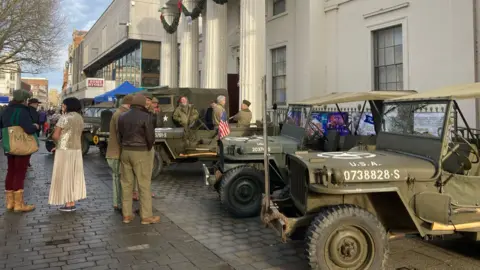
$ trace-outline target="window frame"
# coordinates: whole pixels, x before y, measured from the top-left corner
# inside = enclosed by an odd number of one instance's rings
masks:
[[[272,17],[278,16],[287,12],[287,5],[286,0],[273,0],[272,3]],[[276,10],[276,7],[277,9],[279,5],[281,6],[282,4],[283,2],[283,10]]]
[[[403,35],[403,31],[404,29],[402,24],[397,24],[372,31],[373,53],[373,82],[374,90],[404,90],[405,88],[403,72],[404,74],[404,52],[403,48],[405,43]],[[392,72],[394,73],[395,79],[391,78]],[[391,39],[387,45],[389,35]],[[384,82],[382,82],[382,77],[384,77]],[[391,87],[393,83],[396,87]]]
[[[287,103],[287,49],[287,45],[276,47],[270,49],[271,59],[271,69],[272,67],[271,76],[272,81],[271,86],[272,100],[272,104],[276,103],[278,105],[286,105]],[[276,88],[276,79],[281,77],[285,78],[284,79],[284,88]],[[284,74],[276,74],[276,69],[277,65],[284,63]],[[277,96],[278,98],[277,92],[283,90],[284,92],[284,101],[277,101]],[[284,61],[278,61],[277,54],[283,50],[284,52]]]

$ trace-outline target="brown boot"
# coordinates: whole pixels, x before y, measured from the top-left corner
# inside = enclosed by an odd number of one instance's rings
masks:
[[[14,192],[11,190],[7,190],[6,192],[5,190],[6,196],[6,205],[7,211],[12,211],[14,208]]]
[[[141,224],[145,225],[159,223],[160,221],[160,217],[158,216],[153,216],[148,218],[144,218],[141,220]]]
[[[124,216],[123,219],[123,223],[127,224],[133,221],[134,220],[134,216]]]
[[[17,190],[19,191],[14,191],[14,212],[29,212],[35,209],[35,205],[26,205],[24,202],[24,191],[22,190]]]

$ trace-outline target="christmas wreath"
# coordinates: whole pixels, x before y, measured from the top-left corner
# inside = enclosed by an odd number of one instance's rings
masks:
[[[178,13],[176,14],[171,24],[168,23],[165,18],[163,14],[163,12],[160,16],[161,21],[164,28],[167,33],[171,34],[175,33],[178,27],[180,20],[180,15],[182,14]]]
[[[206,0],[198,0],[195,7],[192,11],[188,11],[188,9],[183,5],[182,1],[178,1],[180,9],[185,16],[185,17],[189,17],[193,20],[197,19],[200,15],[205,6],[206,2]]]

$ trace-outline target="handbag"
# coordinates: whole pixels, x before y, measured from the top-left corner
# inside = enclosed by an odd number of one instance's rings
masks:
[[[2,128],[2,135],[3,139],[2,143],[5,154],[20,156],[25,156],[33,154],[39,150],[39,141],[37,135],[35,134],[30,135],[26,133],[20,125],[19,127],[19,121],[21,112],[21,108],[16,108],[13,113],[10,119],[12,126],[8,127]]]

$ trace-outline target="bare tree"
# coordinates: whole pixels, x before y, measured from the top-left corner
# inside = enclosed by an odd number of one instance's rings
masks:
[[[22,72],[29,73],[39,73],[51,70],[57,60],[62,42],[65,24],[65,20],[60,8],[60,0],[0,0],[0,71],[8,71],[13,70],[17,71],[20,64]]]

